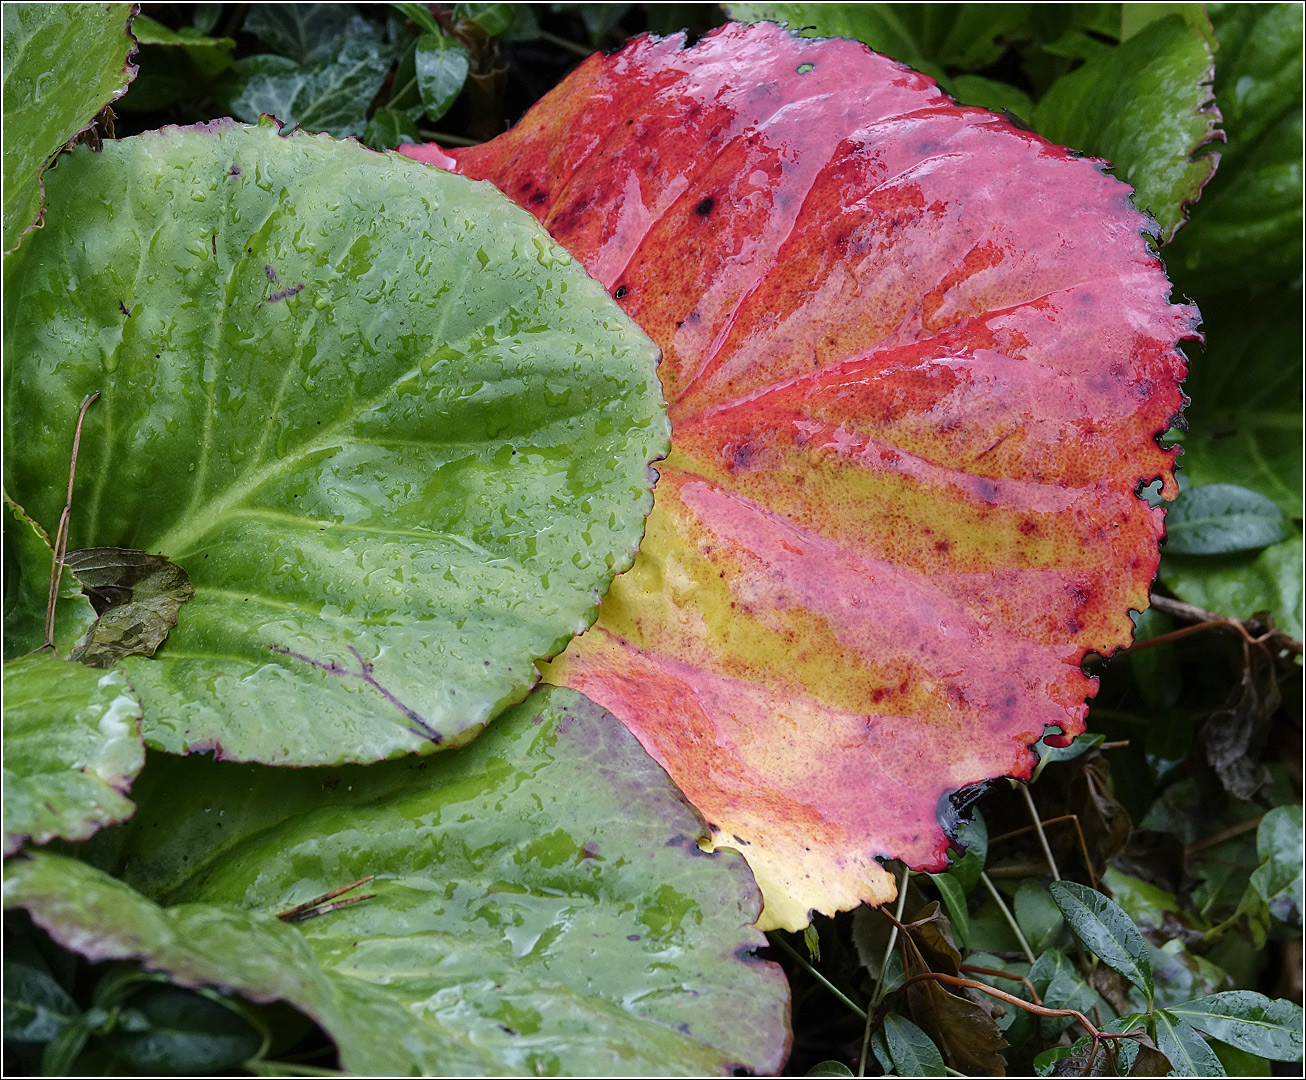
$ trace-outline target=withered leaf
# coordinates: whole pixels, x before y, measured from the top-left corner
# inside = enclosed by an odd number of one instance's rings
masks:
[[[911,983],[905,990],[905,1012],[937,1045],[950,1066],[969,1075],[1005,1075],[1005,1060],[1000,1052],[1008,1045],[1001,1034],[986,998],[977,992],[964,990],[953,992],[938,981]],[[905,927],[909,941],[905,947],[908,977],[930,970],[952,975],[959,974],[960,955],[952,941],[950,924],[935,901],[919,912],[917,918]]]
[[[127,548],[101,547],[67,552],[63,563],[75,574],[98,617],[84,640],[69,657],[91,667],[106,668],[127,655],[152,656],[178,621],[178,610],[194,594],[188,573],[165,557]]]
[[[1237,798],[1249,801],[1269,776],[1260,760],[1260,753],[1268,737],[1271,718],[1281,703],[1273,654],[1265,645],[1248,643],[1245,647],[1241,681],[1230,693],[1224,704],[1204,724],[1198,736],[1206,761],[1225,789]]]

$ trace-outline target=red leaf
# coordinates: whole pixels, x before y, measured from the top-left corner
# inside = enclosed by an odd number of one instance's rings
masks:
[[[893,882],[876,859],[897,856],[918,867],[942,868],[948,841],[938,815],[949,792],[995,775],[1026,775],[1045,724],[1078,734],[1095,684],[1079,667],[1087,652],[1108,653],[1130,641],[1129,609],[1146,607],[1163,519],[1134,493],[1156,476],[1173,496],[1172,455],[1155,441],[1181,407],[1179,340],[1195,337],[1196,309],[1168,304],[1169,282],[1140,234],[1147,221],[1129,205],[1129,189],[1087,161],[985,111],[955,106],[930,80],[851,41],[799,39],[771,24],[727,25],[687,50],[680,39],[638,38],[612,57],[592,56],[500,139],[453,155],[418,146],[404,151],[491,181],[540,218],[662,347],[661,374],[674,431],[640,558],[609,592],[598,624],[563,653],[548,677],[579,689],[621,717],[711,822],[717,842],[745,852],[768,899],[763,926],[802,927],[812,907],[826,912],[893,897]]]

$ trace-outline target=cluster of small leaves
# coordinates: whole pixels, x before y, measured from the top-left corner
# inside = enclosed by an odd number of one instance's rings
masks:
[[[821,922],[807,948],[819,971],[781,938],[779,942],[794,960],[798,1040],[794,1065],[819,1075],[919,1075],[1033,1073],[1040,1075],[1270,1075],[1270,1062],[1301,1061],[1303,1012],[1294,1002],[1239,987],[1291,976],[1292,957],[1284,957],[1284,970],[1257,978],[1265,954],[1248,954],[1247,941],[1300,936],[1302,815],[1300,805],[1282,805],[1249,820],[1255,829],[1220,830],[1180,848],[1176,891],[1155,882],[1175,869],[1174,860],[1156,858],[1174,836],[1159,828],[1165,794],[1136,830],[1114,796],[1107,756],[1127,759],[1128,748],[1085,735],[1064,751],[1047,748],[1028,800],[1014,783],[988,793],[957,835],[966,848],[946,874],[907,874],[897,918],[884,909]],[[1259,859],[1241,897],[1204,907],[1205,879],[1236,839],[1253,845]],[[842,1024],[828,1021],[832,990],[853,1013]],[[819,1032],[803,1023],[804,1012],[824,1008],[828,1018]],[[1208,827],[1195,812],[1185,823],[1189,831]],[[1091,879],[1093,888],[1062,874]]]

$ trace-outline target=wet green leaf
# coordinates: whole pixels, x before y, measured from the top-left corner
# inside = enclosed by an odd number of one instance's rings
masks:
[[[330,60],[338,55],[342,41],[352,38],[369,37],[375,34],[372,25],[354,13],[353,4],[307,3],[303,4],[253,4],[241,25],[243,30],[256,36],[276,52],[298,63],[309,64]]]
[[[1218,173],[1194,213],[1192,225],[1181,233],[1167,255],[1167,266],[1203,305],[1227,287],[1263,289],[1300,279],[1302,256],[1302,132],[1303,8],[1297,3],[1247,4],[1208,4],[1219,45],[1215,90],[1228,135]]]
[[[128,655],[152,656],[176,624],[180,607],[194,595],[188,574],[165,557],[131,549],[107,547],[67,552],[63,563],[78,578],[98,617],[83,643],[71,652],[70,659],[91,667],[106,668]]]
[[[49,1042],[63,1028],[76,1020],[81,1011],[71,997],[42,964],[17,955],[7,941],[3,967],[3,1036],[5,1043],[42,1045]]]
[[[909,1020],[890,1011],[885,1017],[875,1045],[876,1055],[886,1072],[893,1071],[903,1077],[946,1076],[943,1058],[938,1049],[927,1034]]]
[[[964,948],[969,938],[969,918],[966,898],[960,882],[952,873],[929,875],[939,892],[959,942]]]
[[[960,885],[963,894],[968,894],[978,881],[986,863],[988,844],[988,836],[986,824],[982,815],[978,810],[973,810],[971,820],[960,823],[953,833],[956,845],[965,849],[965,854],[954,862],[947,873]]]
[[[1135,187],[1135,204],[1158,219],[1162,242],[1167,242],[1184,223],[1187,205],[1196,202],[1215,169],[1219,158],[1196,153],[1214,139],[1219,115],[1212,105],[1213,50],[1202,33],[1174,14],[1147,26],[1142,32],[1057,80],[1035,107],[1029,123],[1046,138],[1112,161],[1117,176]]]
[[[137,60],[140,72],[117,108],[124,111],[152,111],[164,108],[198,92],[212,79],[233,66],[232,52],[236,44],[235,39],[207,37],[191,26],[175,31],[143,15],[138,15],[132,25],[132,33],[141,47]]]
[[[313,63],[302,63],[281,55],[261,54],[239,59],[231,75],[217,85],[218,102],[239,119],[254,123],[262,113],[271,115],[289,125],[297,125],[308,131],[325,132],[341,137],[362,134],[366,125],[366,113],[394,59],[393,50],[375,34],[350,33],[344,38],[336,55]]]
[[[1096,733],[1077,736],[1069,745],[1064,747],[1052,745],[1042,741],[1035,745],[1039,760],[1031,776],[1031,783],[1038,780],[1044,770],[1048,765],[1067,762],[1077,758],[1101,745],[1105,737]],[[1049,733],[1055,738],[1060,737],[1060,729],[1050,728],[1045,730],[1045,739]]]
[[[1272,1000],[1258,993],[1245,990],[1235,990],[1192,1001],[1169,1010],[1172,1014],[1215,1039],[1264,1058],[1283,1061],[1299,1061],[1303,1054],[1302,1009],[1288,1000]]]
[[[1090,986],[1070,959],[1058,949],[1048,949],[1039,955],[1028,976],[1044,1003],[1050,1007],[1074,1009],[1089,1015],[1094,1006],[1105,1007],[1097,991]],[[1040,1021],[1043,1030],[1054,1037],[1074,1021],[1070,1018],[1047,1018]]]
[[[1300,532],[1295,529],[1290,537],[1257,553],[1210,557],[1171,555],[1163,553],[1159,578],[1179,598],[1205,609],[1235,618],[1246,618],[1262,611],[1269,611],[1280,628],[1299,639],[1303,633],[1303,544]]]
[[[1263,862],[1251,875],[1251,884],[1277,920],[1301,927],[1303,903],[1303,811],[1301,805],[1278,806],[1268,812],[1257,829],[1257,852]]]
[[[810,1077],[850,1077],[854,1075],[851,1069],[841,1061],[833,1060],[828,1060],[819,1063],[808,1070],[804,1075]]]
[[[43,212],[41,173],[56,151],[90,124],[100,111],[123,94],[137,70],[128,60],[135,45],[126,31],[133,5],[125,3],[82,5],[38,3],[8,3],[3,6],[3,250],[9,253]],[[69,56],[78,58],[76,64],[67,63]]]
[[[11,854],[28,838],[40,845],[53,839],[84,840],[104,825],[126,820],[134,809],[125,794],[145,761],[139,726],[141,707],[121,671],[101,672],[59,659],[48,652],[3,663],[3,766],[4,854]]]
[[[1279,506],[1266,496],[1236,485],[1221,483],[1190,487],[1177,498],[1166,515],[1166,550],[1172,554],[1197,555],[1220,555],[1261,549],[1285,539],[1289,534],[1289,527]]]
[[[493,37],[503,34],[514,25],[514,10],[522,5],[507,3],[483,2],[479,3],[464,3],[456,3],[453,10],[453,19],[467,19],[475,22],[489,35]]]
[[[1169,1076],[1218,1077],[1226,1075],[1222,1063],[1199,1032],[1179,1017],[1165,1010],[1159,1010],[1153,1014],[1158,1049],[1169,1059],[1172,1067]]]
[[[1006,112],[1025,122],[1033,112],[1033,103],[1028,94],[1011,84],[975,75],[961,75],[945,79],[942,84],[943,88],[961,103],[988,109],[995,112]]]
[[[1150,1002],[1154,993],[1150,964],[1144,939],[1126,913],[1113,901],[1101,893],[1075,882],[1059,881],[1049,886],[1052,897],[1075,933],[1103,962],[1141,989]]]
[[[1193,352],[1185,391],[1192,400],[1185,413],[1189,431],[1182,434],[1181,476],[1188,478],[1193,486],[1236,482],[1274,500],[1287,517],[1302,517],[1303,372],[1302,297],[1301,289],[1283,289],[1252,299],[1234,289],[1212,299],[1200,294],[1207,340],[1205,350]],[[1203,227],[1201,212],[1180,236],[1201,232]]]
[[[79,863],[46,855],[11,867],[5,902],[25,906],[54,937],[92,958],[138,957],[183,983],[215,983],[257,998],[281,997],[316,1019],[338,1043],[345,1070],[370,1074],[528,1073],[717,1073],[737,1064],[760,1073],[779,1070],[786,1041],[787,988],[779,969],[751,955],[766,939],[752,926],[762,901],[742,857],[730,850],[707,855],[697,847],[704,825],[662,771],[614,717],[572,692],[547,689],[507,715],[470,746],[447,755],[335,770],[287,770],[159,756],[146,769],[139,817],[118,840],[123,883]],[[374,899],[291,926],[270,915],[368,873]],[[169,903],[161,908],[132,889],[129,883]]]
[[[146,706],[146,739],[175,752],[220,745],[225,757],[303,764],[375,759],[462,742],[536,682],[535,658],[552,655],[590,622],[613,574],[629,566],[651,502],[649,461],[666,451],[667,427],[649,341],[533,219],[487,186],[348,143],[221,122],[201,129],[170,129],[70,155],[51,175],[51,197],[61,212],[5,270],[5,470],[7,491],[40,522],[57,522],[65,496],[68,445],[79,401],[89,389],[104,391],[84,425],[70,546],[123,546],[163,554],[189,573],[196,593],[155,658],[128,657],[120,663]]]
[[[447,112],[461,92],[470,68],[470,58],[465,46],[453,37],[439,33],[428,33],[417,41],[415,61],[419,89],[427,118],[437,120]]]

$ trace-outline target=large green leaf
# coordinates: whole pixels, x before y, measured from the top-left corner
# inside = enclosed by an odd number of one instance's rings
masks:
[[[44,210],[40,175],[51,158],[64,144],[85,128],[104,107],[121,95],[137,71],[128,59],[135,47],[127,31],[133,5],[125,3],[93,4],[7,3],[3,5],[3,251],[12,251]]]
[[[3,769],[4,853],[11,854],[29,837],[38,845],[54,839],[84,840],[102,826],[126,820],[134,807],[124,795],[145,761],[140,734],[140,704],[121,671],[104,672],[59,659],[47,652],[9,661],[3,665]]]
[[[1302,255],[1302,125],[1303,7],[1297,3],[1253,4],[1209,4],[1219,46],[1215,88],[1228,136],[1218,174],[1206,192],[1190,226],[1182,232],[1167,255],[1167,265],[1203,305],[1226,286],[1263,288],[1300,279]]]
[[[121,661],[145,704],[147,741],[175,752],[219,746],[224,757],[297,764],[363,761],[463,742],[535,682],[534,659],[554,654],[591,621],[613,574],[629,566],[651,501],[648,463],[668,445],[652,345],[540,226],[489,187],[327,137],[279,137],[273,125],[248,128],[227,121],[193,129],[169,129],[70,155],[49,178],[57,216],[5,266],[5,486],[34,519],[52,526],[63,507],[69,436],[83,395],[104,392],[85,420],[69,547],[116,546],[163,553],[188,572],[196,592],[158,655]]]
[[[1178,462],[1183,474],[1196,486],[1218,483],[1238,484],[1273,499],[1289,517],[1302,517],[1302,463],[1303,419],[1301,290],[1276,290],[1251,300],[1240,291],[1228,289],[1211,302],[1199,296],[1206,321],[1206,348],[1193,354],[1185,391],[1192,400],[1185,413],[1188,430],[1182,437],[1184,452]],[[1202,233],[1206,221],[1201,211],[1181,235]],[[1230,286],[1239,284],[1231,275]]]
[[[1154,1015],[1157,1048],[1169,1059],[1172,1067],[1168,1075],[1190,1077],[1217,1077],[1226,1075],[1223,1066],[1209,1045],[1197,1030],[1183,1020],[1163,1010],[1158,1010]]]
[[[151,759],[138,790],[141,813],[114,839],[122,883],[80,864],[47,857],[17,866],[7,886],[7,903],[24,905],[55,938],[94,958],[135,956],[185,982],[215,982],[257,998],[282,997],[312,1015],[338,1041],[345,1069],[370,1074],[537,1073],[582,1075],[721,1072],[736,1064],[764,1073],[779,1069],[787,1044],[787,988],[778,967],[755,960],[760,896],[742,858],[730,851],[707,855],[697,847],[703,824],[665,775],[612,716],[573,692],[549,689],[504,717],[470,747],[436,758],[330,770],[288,770],[188,759]],[[289,927],[268,915],[369,873],[375,898]],[[127,883],[172,905],[159,908]]]
[[[1215,138],[1219,113],[1212,107],[1213,45],[1201,31],[1175,14],[1151,24],[1119,46],[1090,59],[1073,72],[1059,79],[1037,104],[1030,120],[1036,130],[1050,139],[1112,161],[1119,177],[1136,187],[1135,203],[1156,217],[1164,243],[1184,224],[1187,206],[1197,201],[1220,160],[1214,155],[1194,155]]]
[[[1271,1000],[1258,993],[1243,990],[1224,992],[1176,1006],[1168,1011],[1213,1038],[1264,1058],[1286,1061],[1300,1060],[1303,1054],[1302,1017],[1301,1007],[1287,1000]]]

